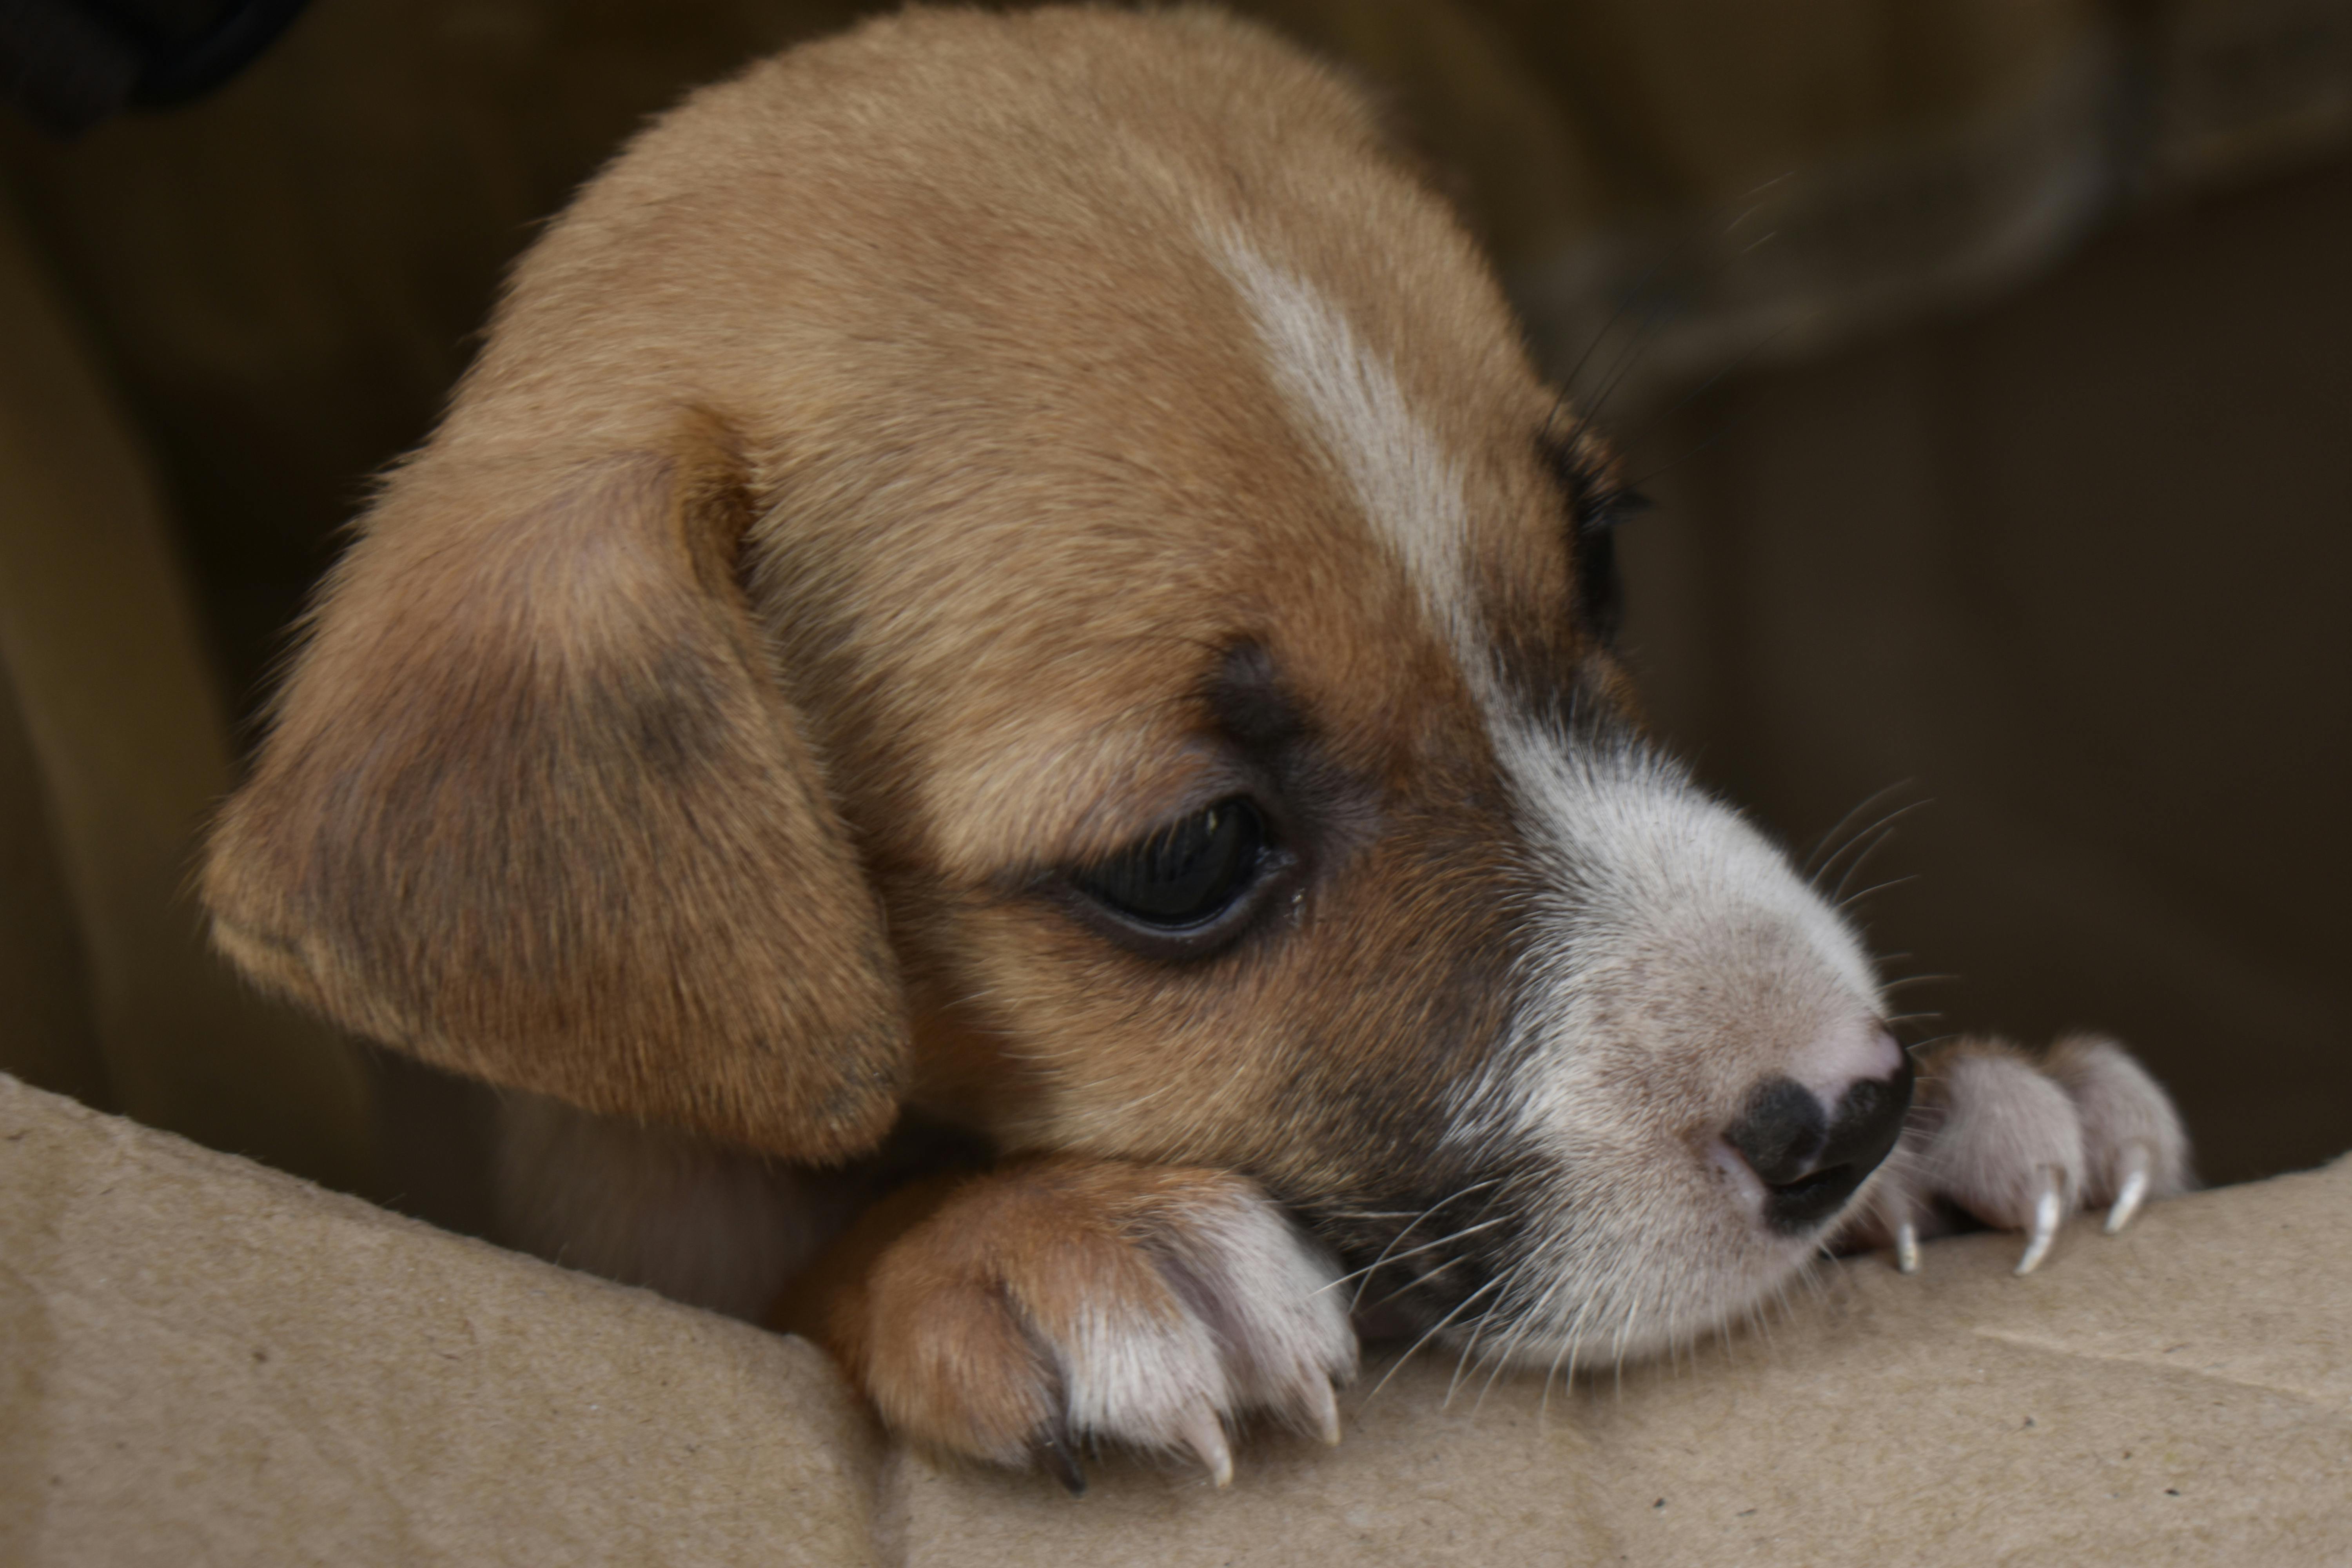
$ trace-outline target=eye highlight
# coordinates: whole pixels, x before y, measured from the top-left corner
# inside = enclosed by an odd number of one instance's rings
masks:
[[[1250,801],[1237,796],[1210,805],[1166,827],[1112,859],[1072,877],[1077,888],[1118,914],[1158,931],[1181,931],[1213,925],[1257,881],[1268,858],[1264,821]]]

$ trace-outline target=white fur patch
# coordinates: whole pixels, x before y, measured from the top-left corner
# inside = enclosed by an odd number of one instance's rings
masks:
[[[1469,1344],[1508,1359],[1653,1349],[1750,1309],[1800,1264],[1808,1244],[1766,1234],[1754,1191],[1738,1195],[1703,1150],[1756,1082],[1793,1072],[1842,1080],[1875,1050],[1877,984],[1853,931],[1759,832],[1642,743],[1565,733],[1519,708],[1505,687],[1474,586],[1465,471],[1413,409],[1392,367],[1328,297],[1232,234],[1212,234],[1209,246],[1250,312],[1272,381],[1296,421],[1402,567],[1478,706],[1544,886],[1527,961],[1527,1005],[1487,1074],[1459,1088],[1445,1138],[1475,1161],[1507,1146],[1541,1150],[1559,1175],[1529,1215],[1524,1255],[1464,1320]]]
[[[1537,940],[1528,955],[1538,982],[1515,1027],[1521,1047],[1464,1094],[1451,1138],[1463,1142],[1531,1131],[1571,1162],[1587,1162],[1593,1144],[1616,1140],[1635,1108],[1623,1104],[1629,1083],[1646,1078],[1661,1091],[1695,1059],[1736,1057],[1779,1016],[1819,1020],[1820,1029],[1784,1026],[1793,1058],[1821,1034],[1871,1018],[1878,1000],[1873,970],[1846,922],[1793,873],[1783,855],[1742,817],[1696,787],[1681,767],[1635,742],[1570,743],[1518,721],[1498,725],[1498,759],[1514,789],[1548,895],[1538,903]],[[1788,1070],[1788,1059],[1763,1056],[1753,1063],[1756,1079]],[[1742,972],[1769,952],[1771,984]]]
[[[1524,723],[1512,723],[1497,738],[1500,763],[1516,786],[1538,853],[1547,855],[1554,884],[1570,895],[1558,910],[1572,935],[1606,939],[1631,928],[1679,932],[1693,943],[1737,936],[1741,928],[1767,921],[1797,933],[1830,978],[1862,1001],[1875,1001],[1875,977],[1847,922],[1791,869],[1785,856],[1740,815],[1694,785],[1682,767],[1635,742],[1573,745]]]
[[[1214,1340],[1203,1324],[1188,1313],[1171,1321],[1156,1321],[1139,1311],[1089,1311],[1081,1319],[1072,1342],[1055,1346],[1067,1402],[1067,1418],[1073,1432],[1171,1449],[1183,1446],[1189,1425],[1202,1412],[1223,1414],[1235,1405]]]
[[[1316,1386],[1353,1377],[1357,1354],[1356,1337],[1349,1322],[1346,1296],[1333,1289],[1336,1270],[1321,1249],[1308,1246],[1279,1213],[1265,1204],[1236,1204],[1203,1215],[1163,1248],[1181,1289],[1225,1350],[1237,1392],[1244,1404],[1294,1411],[1309,1406]]]
[[[1313,1431],[1329,1419],[1332,1384],[1353,1377],[1358,1352],[1344,1294],[1331,1289],[1335,1272],[1327,1257],[1302,1237],[1271,1204],[1251,1197],[1203,1206],[1146,1242],[1182,1309],[1171,1319],[1138,1310],[1088,1310],[1068,1342],[1055,1346],[1072,1431],[1168,1449],[1214,1447],[1218,1426],[1265,1408]]]
[[[1486,639],[1466,573],[1467,509],[1462,471],[1412,409],[1389,362],[1361,339],[1343,312],[1310,283],[1274,265],[1238,237],[1213,240],[1213,249],[1249,310],[1265,351],[1268,372],[1297,418],[1346,484],[1372,529],[1392,550],[1465,675],[1486,701],[1492,681],[1486,662]]]
[[[1448,1140],[1469,1150],[1528,1145],[1548,1155],[1559,1186],[1529,1218],[1524,1254],[1488,1302],[1503,1321],[1452,1336],[1475,1353],[1541,1365],[1649,1354],[1756,1309],[1783,1285],[1813,1243],[1769,1233],[1756,1216],[1761,1188],[1712,1157],[1750,1086],[1790,1070],[1822,1038],[1866,1037],[1878,1006],[1873,970],[1849,928],[1745,819],[1695,786],[1680,768],[1635,742],[1557,736],[1515,719],[1498,725],[1497,748],[1545,887],[1528,961],[1533,982],[1509,1047],[1460,1095]]]

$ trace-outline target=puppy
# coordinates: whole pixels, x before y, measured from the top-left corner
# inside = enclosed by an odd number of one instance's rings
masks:
[[[386,1044],[518,1091],[508,1177],[548,1251],[741,1309],[791,1274],[788,1320],[822,1338],[898,1432],[962,1453],[1075,1475],[1074,1445],[1108,1439],[1191,1452],[1224,1480],[1230,1422],[1261,1410],[1337,1438],[1334,1387],[1357,1363],[1351,1311],[1469,1354],[1549,1369],[1656,1352],[1758,1310],[1845,1224],[1904,1247],[1953,1205],[2047,1242],[2066,1211],[2179,1190],[2187,1150],[2163,1093],[2112,1043],[2079,1040],[2045,1064],[1987,1045],[1948,1052],[1919,1100],[1855,932],[1768,841],[1645,741],[1618,658],[1610,527],[1632,500],[1605,446],[1536,374],[1489,268],[1362,93],[1256,28],[1206,13],[906,14],[787,55],[697,95],[644,132],[527,254],[439,432],[391,475],[319,600],[248,780],[221,813],[202,884],[221,947],[259,980]],[[979,1139],[984,1163],[887,1190],[873,1152],[910,1115]]]

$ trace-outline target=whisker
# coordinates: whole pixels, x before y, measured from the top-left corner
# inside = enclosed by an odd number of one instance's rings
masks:
[[[1914,873],[1884,880],[1840,900],[1834,906],[1842,912],[1873,895],[1918,879],[1917,874]]]
[[[1893,826],[1904,816],[1929,804],[1927,799],[1911,802],[1886,813],[1852,837],[1822,863],[1810,880],[1818,891],[1820,882],[1850,853],[1860,851],[1841,875],[1838,890],[1832,897],[1841,896],[1847,881],[1868,858],[1891,838]]]
[[[1482,1296],[1502,1283],[1505,1277],[1499,1275],[1469,1295],[1423,1334],[1388,1370],[1365,1397],[1359,1409],[1368,1405],[1408,1360],[1465,1310]]]
[[[1717,385],[1740,371],[1792,328],[1789,322],[1764,334],[1649,421],[1621,444],[1621,450],[1635,450],[1668,421]],[[1638,489],[1644,481],[1636,481],[1632,488]]]
[[[1584,349],[1561,384],[1572,392],[1575,382],[1601,342],[1643,300],[1661,273],[1670,268],[1690,268],[1711,237],[1695,232],[1686,234],[1653,259],[1621,298],[1625,303],[1612,307],[1607,321]],[[1671,302],[1662,290],[1656,293],[1633,345],[1622,355],[1598,394],[1584,401],[1586,420],[1598,421],[1611,395],[1668,315]],[[1717,238],[1728,240],[1770,204],[1756,200],[1792,174],[1787,171],[1744,194],[1750,204],[1724,223]],[[1762,345],[1759,343],[1683,400],[1685,404],[1726,374],[1735,371]],[[1735,256],[1744,257],[1778,236],[1776,227],[1742,247]],[[1766,342],[1789,329],[1782,327],[1770,333]]]
[[[1872,858],[1895,836],[1895,824],[1900,817],[1916,807],[1929,803],[1920,801],[1890,813],[1871,829],[1869,842],[1861,847],[1841,874],[1837,887],[1830,896],[1833,900],[1842,900],[1852,879]],[[1825,866],[1822,874],[1825,875],[1829,868]]]
[[[1525,1336],[1533,1322],[1533,1314],[1532,1310],[1522,1316],[1518,1324],[1506,1339],[1501,1348],[1495,1355],[1491,1370],[1473,1408],[1474,1419],[1483,1406],[1506,1368],[1511,1364],[1511,1357],[1518,1343]]]
[[[1909,786],[1914,781],[1906,777],[1885,785],[1865,796],[1843,816],[1819,838],[1800,867],[1801,875],[1811,884],[1820,873],[1815,865],[1829,847],[1855,819],[1894,792]]]
[[[1573,394],[1574,385],[1584,368],[1612,331],[1615,331],[1622,320],[1622,309],[1613,308],[1559,382],[1561,393],[1554,406],[1553,416],[1564,410]],[[1654,263],[1635,284],[1633,292],[1636,297],[1664,263]],[[1544,432],[1549,435],[1553,426],[1549,418]]]
[[[1574,1277],[1568,1271],[1555,1271],[1552,1281],[1535,1300],[1520,1313],[1518,1325],[1502,1349],[1474,1410],[1481,1408],[1519,1342],[1550,1309],[1553,1301],[1571,1282]],[[1539,1424],[1548,1403],[1551,1377],[1558,1368],[1560,1354],[1566,1352],[1567,1342],[1563,1342],[1562,1351],[1556,1353],[1545,1374],[1543,1405],[1539,1405]],[[1584,1310],[1591,1302],[1589,1295],[1571,1321],[1571,1338],[1575,1326],[1580,1325]]]
[[[1442,1275],[1470,1260],[1466,1258],[1457,1257],[1426,1270],[1371,1303],[1371,1310],[1375,1310],[1403,1295],[1430,1283]]]
[[[1539,1407],[1539,1423],[1548,1417],[1549,1400],[1554,1376],[1561,1375],[1563,1388],[1572,1388],[1578,1351],[1580,1344],[1585,1318],[1597,1298],[1588,1295],[1580,1304],[1563,1335],[1561,1343],[1547,1371],[1542,1402]],[[1564,1374],[1562,1371],[1563,1358],[1565,1362]]]
[[[1962,978],[1956,973],[1924,973],[1882,983],[1881,991],[1891,991],[1900,988],[1923,984],[1953,982]]]
[[[1488,1315],[1483,1312],[1472,1325],[1469,1338],[1465,1341],[1457,1355],[1456,1366],[1449,1381],[1445,1394],[1441,1403],[1441,1408],[1450,1408],[1474,1355],[1479,1340],[1486,1327]]]
[[[1587,422],[1598,422],[1602,418],[1610,398],[1645,351],[1663,330],[1668,311],[1662,300],[1649,310],[1628,347],[1619,357],[1602,385],[1584,407],[1583,414]]]
[[[1471,1357],[1494,1315],[1494,1309],[1483,1313],[1457,1364],[1454,1379],[1449,1384],[1445,1403],[1449,1405],[1461,1383],[1465,1370],[1471,1364]],[[1509,1349],[1529,1320],[1523,1314],[1499,1351],[1491,1353],[1493,1368],[1473,1410],[1473,1420],[1483,1406],[1486,1394],[1507,1363]],[[1525,1273],[1529,1260],[1524,1257],[1504,1272],[1505,1290],[1497,1302],[1508,1300],[1512,1289]]]
[[[1316,1295],[1363,1276],[1368,1276],[1377,1268],[1414,1256],[1510,1221],[1514,1216],[1506,1215],[1477,1225],[1468,1226],[1391,1257],[1386,1252],[1372,1264],[1329,1282],[1317,1290]]]
[[[1465,1187],[1423,1210],[1391,1239],[1372,1264],[1358,1272],[1365,1276],[1365,1285],[1360,1285],[1350,1305],[1350,1312],[1360,1309],[1363,1290],[1372,1271],[1382,1266],[1394,1247],[1426,1218],[1470,1194],[1498,1184],[1503,1178],[1496,1177]]]

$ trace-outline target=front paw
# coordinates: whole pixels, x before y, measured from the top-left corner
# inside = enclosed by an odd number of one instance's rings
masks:
[[[2192,1184],[2187,1132],[2165,1091],[2118,1043],[2099,1036],[2064,1037],[2038,1060],[2004,1041],[1961,1038],[1923,1058],[1911,1125],[1873,1185],[1853,1229],[1856,1240],[1894,1244],[1903,1271],[1916,1270],[1918,1237],[1935,1232],[1947,1205],[1996,1228],[2024,1231],[2029,1238],[2016,1272],[2029,1273],[2044,1258],[2063,1219],[2084,1208],[2107,1208],[2110,1235],[2127,1224],[2146,1200],[2176,1194]]]
[[[1079,1491],[1078,1445],[1107,1440],[1193,1455],[1222,1486],[1232,1474],[1228,1426],[1263,1409],[1335,1443],[1339,1436],[1333,1384],[1353,1375],[1358,1350],[1332,1265],[1252,1183],[1221,1172],[1053,1158],[970,1178],[870,1256],[857,1286],[835,1299],[824,1334],[894,1430],[922,1442],[1006,1465],[1042,1464]]]

